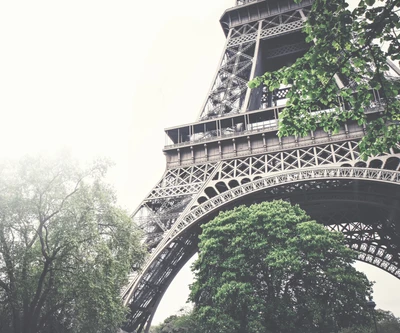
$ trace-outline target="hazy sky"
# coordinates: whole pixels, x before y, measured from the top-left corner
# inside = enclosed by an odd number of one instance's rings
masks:
[[[83,0],[58,1],[54,0],[18,1],[0,1],[0,111],[1,115],[0,158],[17,157],[27,153],[51,153],[61,149],[70,150],[78,159],[87,160],[97,156],[109,156],[116,164],[109,177],[117,190],[120,204],[132,212],[160,178],[165,168],[165,160],[161,150],[164,144],[164,128],[194,121],[206,96],[219,62],[225,39],[218,21],[224,10],[234,5],[234,0],[171,1]],[[164,298],[155,317],[155,324],[184,306],[191,277],[190,271],[186,266],[178,276]],[[375,301],[380,307],[400,313],[398,293],[400,282],[389,274],[376,270],[370,270],[369,277],[377,282]]]

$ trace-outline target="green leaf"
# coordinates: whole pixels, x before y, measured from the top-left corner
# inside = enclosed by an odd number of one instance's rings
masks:
[[[293,206],[284,201],[278,200],[247,206],[241,206],[229,211],[222,212],[214,219],[204,225],[199,248],[201,255],[194,265],[196,272],[196,279],[191,288],[190,300],[195,302],[194,314],[201,332],[241,333],[246,332],[309,332],[311,326],[315,332],[330,332],[332,326],[347,327],[355,320],[361,325],[368,324],[370,319],[365,310],[365,297],[370,294],[371,285],[364,274],[357,272],[352,265],[357,254],[346,247],[343,235],[339,233],[330,231],[314,221],[298,206]],[[336,311],[332,312],[325,311],[327,302]],[[308,316],[304,317],[303,309],[309,309]],[[208,247],[210,241],[219,248]],[[346,313],[345,317],[340,313]]]

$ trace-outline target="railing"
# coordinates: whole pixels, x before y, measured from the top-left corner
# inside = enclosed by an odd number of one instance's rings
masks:
[[[236,158],[248,156],[250,154],[263,154],[267,152],[271,153],[282,150],[282,145],[277,144],[273,146],[251,148],[251,150],[247,149],[239,150],[230,152],[226,152],[222,154],[222,159]],[[205,156],[195,158],[195,163],[198,164],[218,161],[221,160],[221,154],[217,153],[218,154],[212,154]],[[193,158],[188,158],[170,162],[168,162],[168,167],[171,168],[179,166],[180,167],[188,166],[194,164]],[[364,136],[363,130],[355,133],[347,134],[346,140],[359,139]],[[298,143],[293,141],[294,142],[286,143],[284,145],[284,149],[289,149],[300,146]],[[324,140],[331,143],[335,141],[328,137]]]
[[[278,120],[270,120],[270,123],[258,126],[255,128],[251,128],[252,126],[258,124],[249,124],[248,129],[240,131],[227,132],[225,128],[225,132],[221,134],[211,136],[209,132],[204,133],[204,136],[198,139],[192,139],[192,140],[165,146],[165,149],[169,149],[184,146],[217,140],[227,138],[235,137],[262,132],[269,130],[273,131],[278,129]]]
[[[237,0],[236,3],[237,6],[246,4],[248,3],[260,1],[261,0]]]
[[[221,133],[214,131],[214,133],[209,132],[201,133],[196,133],[204,135],[200,138],[196,138],[186,141],[174,144],[166,145],[163,149],[170,149],[197,144],[224,139],[242,136],[252,134],[256,134],[260,132],[274,131],[278,130],[278,119],[272,119],[272,120],[261,122],[263,123],[251,123],[246,125],[247,129],[240,131],[236,131],[235,129],[227,128],[218,131]],[[369,108],[365,109],[365,114],[377,113],[378,112],[383,112],[386,104],[379,100],[377,100],[371,104]],[[313,111],[312,110],[311,114],[316,115],[320,113],[332,112],[335,109],[325,109],[327,110]],[[285,105],[280,105],[271,108],[283,109]],[[233,132],[229,132],[230,129]],[[343,104],[342,108],[345,106]]]

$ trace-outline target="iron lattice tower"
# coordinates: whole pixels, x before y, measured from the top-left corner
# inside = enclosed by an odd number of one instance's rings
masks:
[[[372,264],[400,278],[400,154],[393,152],[364,161],[359,160],[358,143],[365,133],[365,128],[350,120],[342,126],[338,134],[332,135],[319,129],[302,138],[294,137],[278,138],[277,133],[277,119],[286,102],[285,97],[289,87],[283,86],[272,94],[262,88],[249,90],[246,83],[253,77],[289,64],[306,52],[310,45],[305,44],[302,27],[312,6],[312,0],[303,0],[299,5],[290,0],[237,0],[236,6],[225,11],[219,21],[227,38],[221,61],[210,90],[196,122],[164,130],[171,144],[164,146],[166,169],[162,177],[133,214],[133,219],[145,232],[145,242],[151,255],[140,271],[133,272],[122,296],[130,311],[124,330],[131,332],[147,331],[160,300],[172,280],[184,264],[196,253],[201,224],[210,220],[221,210],[229,209],[240,204],[248,204],[280,198],[299,204],[311,216],[331,230],[341,231],[345,236],[349,246],[359,253],[359,260]],[[379,91],[375,91],[376,103],[365,111],[369,117],[377,117],[383,109],[380,103]],[[390,75],[400,78],[400,70],[390,62]]]

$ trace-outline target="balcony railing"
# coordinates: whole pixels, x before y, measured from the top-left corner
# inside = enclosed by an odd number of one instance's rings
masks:
[[[253,2],[261,1],[259,0],[237,0],[236,3],[237,6]]]

